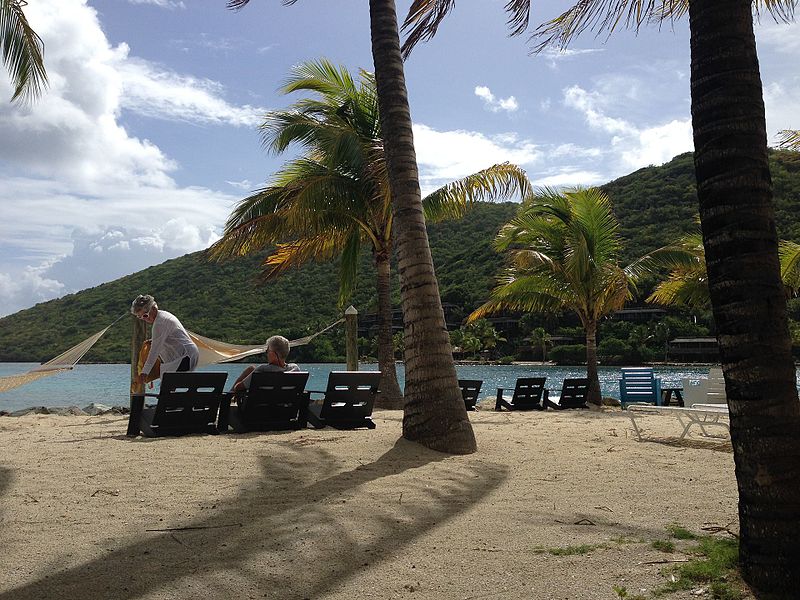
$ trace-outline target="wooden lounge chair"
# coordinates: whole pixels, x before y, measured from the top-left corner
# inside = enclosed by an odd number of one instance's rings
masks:
[[[504,407],[510,410],[544,410],[543,397],[546,392],[544,385],[547,377],[534,377],[532,378],[518,378],[516,382],[512,398],[510,400],[506,400],[503,394],[505,388],[497,388],[497,393],[495,409],[497,412]]]
[[[624,408],[629,404],[636,403],[648,403],[656,405],[661,405],[661,379],[654,376],[653,368],[641,367],[635,367],[633,368],[621,368],[621,374],[623,376],[619,379],[620,399],[621,406]]]
[[[191,433],[217,433],[216,425],[220,404],[224,395],[224,389],[227,373],[181,372],[169,372],[162,375],[160,388],[158,394],[131,394],[131,407],[127,435],[136,436],[141,432],[146,437],[183,435]],[[157,404],[153,407],[144,407],[145,397],[157,397]]]
[[[586,403],[588,391],[589,382],[587,378],[566,378],[563,383],[560,397],[558,402],[550,401],[549,394],[545,396],[544,403],[545,410],[548,407],[556,410],[571,409],[587,409],[588,407]]]
[[[363,427],[372,429],[376,426],[371,417],[381,375],[380,371],[332,371],[329,375],[327,386],[321,404],[314,403],[309,406],[308,421],[316,428],[331,426],[338,429],[351,429]]]
[[[465,404],[466,410],[475,410],[475,408],[483,382],[482,380],[473,380],[459,379],[458,382]]]
[[[223,432],[228,430],[229,423],[235,432],[282,430],[293,430],[305,428],[307,423],[307,413],[310,396],[304,389],[309,376],[308,372],[253,372],[248,390],[236,392],[237,406],[229,406],[233,395],[228,394],[221,405],[219,421],[219,430]]]

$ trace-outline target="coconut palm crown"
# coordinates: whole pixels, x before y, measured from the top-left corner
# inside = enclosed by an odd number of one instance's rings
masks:
[[[554,312],[571,310],[579,317],[586,333],[587,359],[587,374],[590,381],[589,400],[597,404],[601,402],[596,353],[596,332],[599,319],[621,309],[630,295],[631,276],[618,264],[621,248],[618,224],[612,212],[609,198],[597,188],[558,191],[547,188],[538,190],[524,201],[516,217],[501,229],[494,243],[496,249],[508,254],[508,263],[488,301],[472,313],[468,319],[474,320],[499,311]]]

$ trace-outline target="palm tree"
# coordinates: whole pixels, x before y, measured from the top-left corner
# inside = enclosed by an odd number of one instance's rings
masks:
[[[516,217],[501,229],[494,243],[496,249],[508,253],[509,263],[487,301],[469,316],[470,321],[501,311],[556,312],[569,309],[579,317],[586,334],[587,376],[590,382],[588,399],[595,404],[602,403],[597,368],[596,335],[599,319],[621,308],[630,296],[628,275],[618,264],[621,247],[617,221],[613,215],[608,197],[597,188],[560,191],[544,189],[524,201]]]
[[[731,432],[739,491],[740,563],[744,579],[762,592],[786,597],[795,593],[800,571],[800,475],[796,465],[800,450],[800,409],[783,286],[781,280],[769,164],[763,94],[753,26],[753,11],[767,10],[776,20],[792,21],[797,0],[624,0],[583,0],[557,18],[539,27],[534,35],[540,40],[537,51],[551,44],[565,45],[586,28],[612,32],[620,22],[637,30],[644,24],[689,16],[691,57],[690,85],[695,168],[710,295],[717,332],[731,418]],[[404,49],[408,53],[414,42],[431,37],[455,0],[414,0],[405,25],[413,28]],[[514,34],[526,30],[531,0],[509,0],[505,5]]]
[[[25,0],[0,0],[0,46],[5,64],[15,89],[11,100],[25,102],[36,99],[47,85],[47,77],[43,59],[43,41],[30,26],[22,9],[28,4]]]
[[[468,418],[459,386],[444,316],[424,219],[409,105],[400,46],[397,18],[394,0],[369,0],[372,50],[389,184],[391,193],[394,228],[394,243],[397,251],[405,329],[405,352],[406,376],[403,436],[435,450],[460,454],[473,453],[477,448],[474,433]],[[250,0],[228,0],[228,7],[239,9],[248,4]],[[283,0],[287,4],[293,4],[296,0]]]
[[[531,333],[532,341],[540,346],[542,357],[542,363],[546,362],[547,348],[548,344],[550,344],[552,340],[550,334],[542,327],[536,327]]]
[[[260,128],[265,147],[273,153],[282,153],[295,143],[305,149],[300,157],[287,163],[274,177],[270,185],[240,202],[229,219],[222,239],[211,248],[211,256],[219,260],[277,244],[276,250],[263,261],[265,279],[275,278],[289,269],[311,261],[340,257],[339,304],[344,306],[355,286],[362,246],[370,247],[377,273],[378,321],[378,361],[383,375],[377,405],[383,408],[403,408],[403,398],[397,381],[392,338],[391,298],[392,214],[374,80],[370,73],[362,72],[358,84],[344,67],[336,67],[326,59],[296,66],[282,89],[282,93],[311,92],[314,96],[301,99],[286,110],[269,113]],[[437,219],[461,216],[475,200],[526,192],[528,183],[523,171],[514,165],[503,164],[494,166],[437,190],[423,201],[430,216]]]

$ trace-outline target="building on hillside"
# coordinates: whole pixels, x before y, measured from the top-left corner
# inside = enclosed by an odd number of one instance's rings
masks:
[[[719,362],[720,358],[717,339],[712,337],[698,337],[696,338],[676,338],[668,342],[668,360],[676,362]]]
[[[366,312],[358,314],[358,335],[361,337],[372,337],[377,335],[378,321],[377,312],[374,311]],[[447,329],[450,330],[458,329],[460,325],[457,321],[457,314],[460,309],[456,304],[442,303]],[[393,307],[392,312],[392,330],[393,334],[404,330],[403,312],[401,307]]]
[[[667,310],[661,308],[641,307],[631,307],[622,309],[613,313],[612,318],[617,320],[631,322],[642,323],[646,323],[654,319],[659,319],[667,315]]]

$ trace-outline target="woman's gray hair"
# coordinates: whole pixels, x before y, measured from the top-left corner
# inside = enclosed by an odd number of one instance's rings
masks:
[[[288,339],[279,335],[274,335],[267,339],[266,344],[267,350],[272,349],[278,356],[281,360],[285,360],[288,356],[290,348],[290,343]]]
[[[152,307],[156,305],[155,299],[150,295],[138,295],[134,300],[131,305],[131,313],[135,315],[138,312],[149,312]]]

